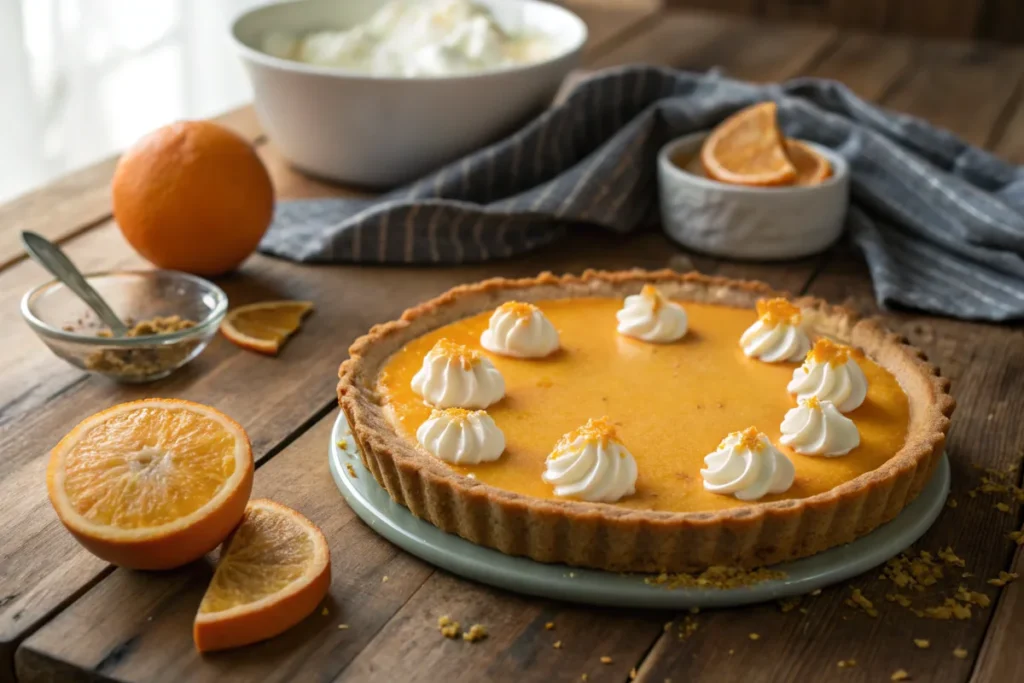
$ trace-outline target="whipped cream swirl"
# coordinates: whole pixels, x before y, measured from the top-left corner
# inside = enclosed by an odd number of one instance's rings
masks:
[[[798,400],[814,397],[821,401],[830,401],[841,413],[847,413],[859,407],[866,398],[868,385],[866,377],[855,357],[856,352],[848,347],[841,346],[823,338],[816,341],[813,348],[807,355],[804,364],[795,370],[792,378],[787,387],[788,392],[796,395]]]
[[[542,476],[544,481],[554,485],[554,492],[556,496],[577,498],[590,502],[614,502],[634,493],[637,476],[637,466],[634,458],[618,439],[613,426],[605,418],[596,420],[592,419],[583,426],[564,435],[546,460],[546,470]]]
[[[483,409],[500,400],[505,394],[505,382],[499,370],[482,354],[444,338],[438,341],[424,358],[422,366],[412,379],[411,386],[414,392],[423,398],[426,403],[436,408],[462,408]]]
[[[787,412],[781,425],[781,443],[804,455],[821,455],[829,457],[841,456],[848,453],[860,444],[860,435],[853,421],[841,414],[834,404],[828,401],[820,401],[816,398],[810,397],[799,402],[798,406]]]
[[[490,416],[483,410],[472,411],[456,408],[442,410],[433,410],[430,416],[418,429],[416,433],[417,439],[424,449],[432,455],[452,464],[469,465],[498,460],[505,448],[505,438],[503,433]]]
[[[810,348],[810,341],[807,335],[800,327],[800,310],[785,299],[778,298],[769,300],[761,300],[757,302],[758,321],[746,330],[741,337],[740,344],[746,356],[759,359],[766,362],[776,362],[797,361],[805,357]]]
[[[552,324],[539,308],[529,303],[511,301],[503,304],[496,309],[490,318],[488,327],[481,335],[480,341],[482,348],[497,354],[520,358],[541,358],[549,355],[558,349],[560,344],[558,333]]]
[[[621,334],[649,342],[666,343],[678,340],[686,334],[688,327],[688,320],[686,312],[680,305],[670,302],[653,286],[648,284],[644,286],[639,294],[626,297],[623,308],[617,312],[618,325],[617,330]]]
[[[731,494],[741,501],[757,500],[770,493],[783,493],[791,487],[795,478],[795,469],[789,458],[777,449],[764,434],[751,427],[742,432],[735,432],[727,436],[713,453],[707,455],[704,460],[706,468],[701,470],[705,491],[722,494]]]

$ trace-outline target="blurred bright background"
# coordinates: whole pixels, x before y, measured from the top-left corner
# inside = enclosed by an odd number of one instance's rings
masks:
[[[23,193],[49,180],[113,154],[156,127],[177,119],[213,116],[250,100],[250,90],[240,63],[234,53],[225,29],[235,15],[261,0],[0,0],[0,202]]]

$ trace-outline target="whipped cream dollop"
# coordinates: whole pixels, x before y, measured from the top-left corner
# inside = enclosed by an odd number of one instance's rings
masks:
[[[378,76],[418,78],[464,74],[513,65],[542,61],[554,55],[558,47],[554,38],[514,28],[506,16],[505,29],[497,16],[486,5],[465,0],[395,0],[382,7],[366,21],[345,30],[320,30],[301,35],[274,31],[263,38],[261,49],[272,56],[322,66],[349,69]]]
[[[803,359],[810,349],[810,341],[807,335],[800,327],[801,312],[798,308],[785,299],[778,298],[769,300],[759,300],[757,304],[758,320],[742,334],[740,344],[745,355],[767,362],[776,362],[797,361]]]
[[[857,353],[854,349],[836,344],[830,340],[823,338],[816,341],[801,367],[796,369],[786,389],[792,394],[795,394],[798,400],[814,397],[821,401],[830,401],[841,412],[846,413],[854,410],[860,406],[866,398],[868,386],[866,376],[856,360]]]
[[[859,432],[853,421],[841,414],[834,404],[829,401],[820,401],[813,396],[799,401],[799,405],[787,412],[781,425],[781,443],[804,455],[821,455],[829,457],[841,456],[848,453],[860,444]]]
[[[545,482],[554,485],[554,492],[557,496],[578,498],[590,502],[614,502],[634,493],[637,476],[637,466],[634,458],[618,439],[613,426],[605,418],[589,420],[585,425],[563,436],[546,460],[546,469],[542,476]]]
[[[731,494],[741,501],[757,500],[770,493],[783,493],[791,487],[795,478],[795,469],[788,457],[776,448],[766,436],[753,427],[743,431],[729,434],[713,453],[707,455],[704,460],[706,468],[701,470],[705,491],[722,494]]]
[[[422,366],[412,379],[411,388],[429,405],[436,408],[456,408],[483,409],[500,400],[505,394],[504,379],[499,370],[481,353],[443,338],[425,355]]]
[[[521,358],[541,358],[549,355],[558,349],[560,344],[558,332],[540,309],[529,303],[510,301],[496,308],[489,321],[488,328],[481,334],[480,343],[486,350],[502,355]]]
[[[432,455],[452,464],[469,465],[498,460],[505,448],[505,438],[503,433],[490,416],[483,410],[471,411],[458,408],[450,408],[442,410],[433,410],[430,416],[418,429],[416,433],[417,439],[423,448]]]
[[[617,312],[618,325],[617,330],[621,334],[649,342],[667,343],[678,340],[686,334],[688,327],[688,320],[686,312],[680,305],[670,302],[653,286],[648,284],[644,286],[639,294],[626,297],[623,308]]]

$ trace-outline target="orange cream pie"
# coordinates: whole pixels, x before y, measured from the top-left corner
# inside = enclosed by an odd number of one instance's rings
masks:
[[[355,342],[340,372],[339,399],[368,468],[395,500],[440,528],[501,551],[538,560],[622,571],[689,571],[715,565],[753,567],[806,556],[855,539],[896,516],[921,490],[939,459],[953,405],[946,383],[915,349],[874,323],[812,298],[790,300],[760,284],[669,272],[629,272],[493,281],[458,288],[410,310]]]

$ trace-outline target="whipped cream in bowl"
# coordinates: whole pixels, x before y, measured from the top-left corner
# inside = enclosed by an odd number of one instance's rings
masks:
[[[481,353],[443,337],[424,357],[422,365],[411,381],[412,390],[433,408],[445,408],[484,409],[500,400],[505,395],[505,381],[499,370]]]
[[[471,465],[497,460],[505,450],[505,438],[503,433],[490,416],[483,410],[471,411],[458,408],[449,408],[442,410],[434,409],[429,417],[416,431],[417,440],[428,453],[450,464],[463,465]]]
[[[846,455],[860,444],[859,432],[854,422],[845,416],[829,401],[821,401],[813,396],[799,401],[799,405],[787,412],[781,425],[781,443],[804,455],[834,457]]]
[[[512,301],[503,304],[496,308],[489,321],[488,328],[481,334],[480,343],[484,349],[497,354],[519,358],[542,358],[550,355],[559,349],[560,344],[558,332],[540,309],[532,304],[522,302]]]
[[[866,398],[868,386],[866,376],[857,361],[858,352],[854,349],[837,344],[825,338],[816,341],[813,348],[808,353],[802,366],[796,369],[787,387],[788,391],[800,400],[812,397],[833,403],[836,409],[843,413],[851,412],[860,406]]]
[[[729,434],[720,444],[715,451],[707,455],[704,460],[706,467],[701,470],[705,491],[732,496],[744,501],[758,500],[768,494],[783,493],[791,487],[795,479],[795,469],[789,458],[775,447],[766,435],[751,427],[744,431]]]
[[[583,426],[564,435],[547,458],[545,471],[542,476],[544,481],[553,485],[555,496],[575,498],[589,502],[614,502],[634,493],[638,473],[636,461],[632,455],[618,439],[613,425],[606,418],[591,419]]]
[[[653,285],[648,284],[643,286],[641,293],[626,297],[623,307],[616,314],[618,323],[617,331],[621,334],[648,342],[667,343],[679,340],[686,334],[688,327],[688,317],[683,307],[666,299]]]
[[[474,73],[505,67],[535,63],[551,58],[559,49],[554,37],[516,24],[516,16],[508,6],[502,16],[496,10],[504,9],[500,3],[494,8],[468,0],[394,0],[385,4],[368,18],[348,28],[314,30],[299,34],[277,31],[268,32],[262,39],[261,49],[269,55],[313,65],[343,69],[375,76],[408,78],[441,77]]]
[[[795,362],[803,359],[810,349],[810,341],[805,331],[800,327],[801,317],[801,310],[784,298],[757,301],[758,320],[741,335],[740,344],[745,355],[766,362]]]

